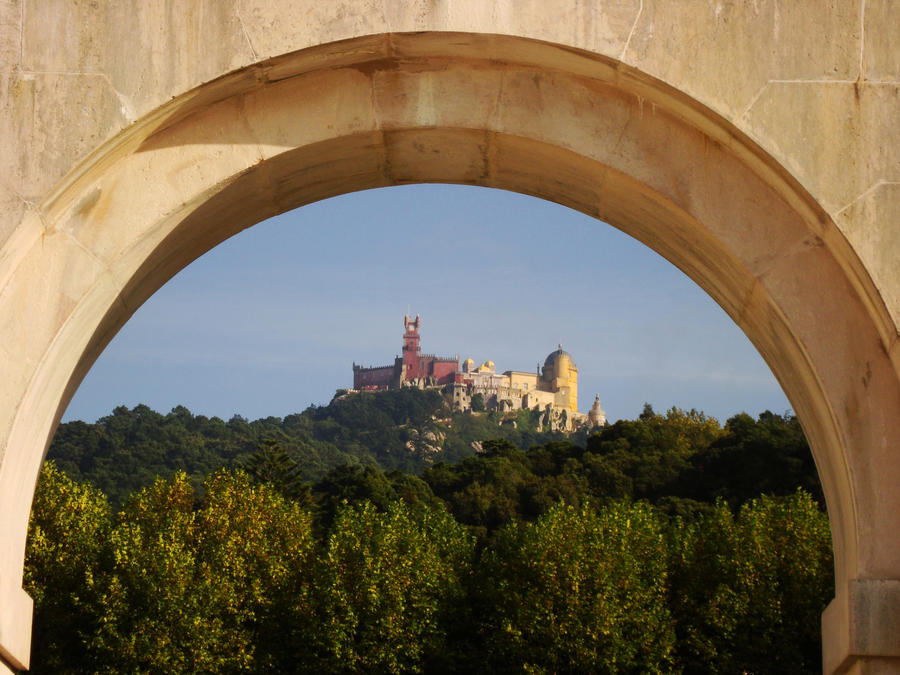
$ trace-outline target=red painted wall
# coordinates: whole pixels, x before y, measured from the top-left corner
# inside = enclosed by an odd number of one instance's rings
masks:
[[[385,388],[389,387],[393,379],[395,367],[389,367],[367,368],[360,368],[354,369],[354,381],[353,388],[358,390],[362,389],[381,388]]]
[[[454,360],[450,361],[436,360],[432,364],[432,374],[437,380],[439,384],[448,384],[454,382],[454,376],[458,369],[458,361]]]
[[[404,317],[405,331],[401,358],[396,359],[394,367],[362,368],[354,365],[354,389],[380,389],[389,388],[401,375],[406,382],[419,378],[434,377],[439,385],[452,383],[459,368],[458,359],[439,358],[433,355],[421,355],[420,350],[420,337],[418,333],[420,323],[418,315],[415,320]]]

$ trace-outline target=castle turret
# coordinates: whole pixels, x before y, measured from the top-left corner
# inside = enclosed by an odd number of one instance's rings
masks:
[[[405,331],[403,336],[402,359],[400,382],[401,385],[424,375],[420,370],[420,353],[421,355],[419,328],[420,326],[420,319],[418,315],[413,321],[406,314],[404,317],[404,325]]]
[[[577,388],[578,370],[570,354],[562,349],[561,343],[557,350],[550,354],[545,361],[542,371],[541,379],[548,391],[559,394],[560,406],[577,413]]]
[[[597,394],[588,415],[592,427],[598,427],[606,424],[606,415],[600,404],[599,394]]]
[[[408,316],[404,316],[404,324],[405,332],[403,338],[403,351],[405,356],[407,352],[417,356],[420,352],[420,337],[419,332],[420,322],[420,318],[417,314],[416,319],[412,320]]]

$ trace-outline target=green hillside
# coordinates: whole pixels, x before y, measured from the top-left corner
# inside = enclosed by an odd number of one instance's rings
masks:
[[[568,436],[558,432],[538,432],[536,412],[522,411],[502,417],[495,413],[451,413],[438,392],[411,389],[337,396],[326,406],[312,406],[300,414],[249,421],[236,415],[228,421],[197,415],[180,406],[164,416],[141,404],[130,410],[122,406],[92,425],[79,421],[60,424],[47,456],[71,478],[96,485],[116,505],[157,478],[184,471],[201,495],[205,477],[219,468],[240,468],[263,443],[275,444],[296,463],[305,482],[321,481],[333,472],[344,476],[367,467],[427,476],[437,489],[466,490],[474,478],[463,478],[471,463],[455,466],[489,441],[506,440],[507,455],[523,459],[509,470],[517,475],[528,465],[527,489],[552,496],[533,498],[546,501],[577,489],[594,499],[633,498],[668,504],[667,508],[692,508],[692,502],[711,502],[720,496],[737,505],[762,493],[788,494],[800,486],[822,501],[812,457],[796,418],[764,412],[756,420],[745,414],[736,415],[724,426],[696,411],[669,410],[665,415],[655,414],[649,405],[637,420],[623,420],[590,432],[584,430]],[[526,450],[550,443],[556,454],[555,465],[547,459],[547,449]]]
[[[327,406],[311,406],[301,413],[249,421],[237,415],[227,421],[193,414],[181,405],[164,415],[142,404],[131,409],[121,406],[93,424],[77,421],[60,424],[47,455],[72,479],[89,482],[100,488],[116,506],[136,490],[151,484],[155,477],[171,477],[176,470],[187,473],[195,488],[201,488],[206,475],[221,467],[237,467],[265,441],[274,441],[299,463],[306,480],[318,480],[338,466],[375,466],[387,470],[397,469],[417,474],[436,462],[454,462],[475,452],[471,443],[500,436],[521,448],[563,437],[559,434],[536,432],[536,415],[525,410],[502,426],[496,416],[450,413],[438,391],[410,389],[336,396]]]

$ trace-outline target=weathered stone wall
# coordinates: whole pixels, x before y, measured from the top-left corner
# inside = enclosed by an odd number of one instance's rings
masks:
[[[174,0],[111,2],[92,0],[3,0],[0,4],[0,135],[1,139],[0,240],[7,238],[26,210],[39,204],[74,166],[105,141],[172,98],[228,72],[268,58],[307,47],[368,34],[431,30],[509,34],[549,41],[605,55],[665,81],[736,124],[789,170],[833,217],[871,273],[895,321],[900,320],[900,291],[890,278],[900,253],[900,238],[872,225],[880,221],[900,222],[900,124],[900,51],[896,46],[900,17],[893,0],[709,1],[622,0],[616,3],[582,0],[550,5],[540,0],[503,1],[441,0],[400,1],[350,0],[323,3],[316,0]]]

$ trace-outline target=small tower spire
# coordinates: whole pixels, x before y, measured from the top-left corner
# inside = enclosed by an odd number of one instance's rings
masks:
[[[606,424],[606,414],[603,410],[600,403],[599,394],[596,394],[594,402],[589,412],[589,419],[591,423],[591,426],[598,427]]]

